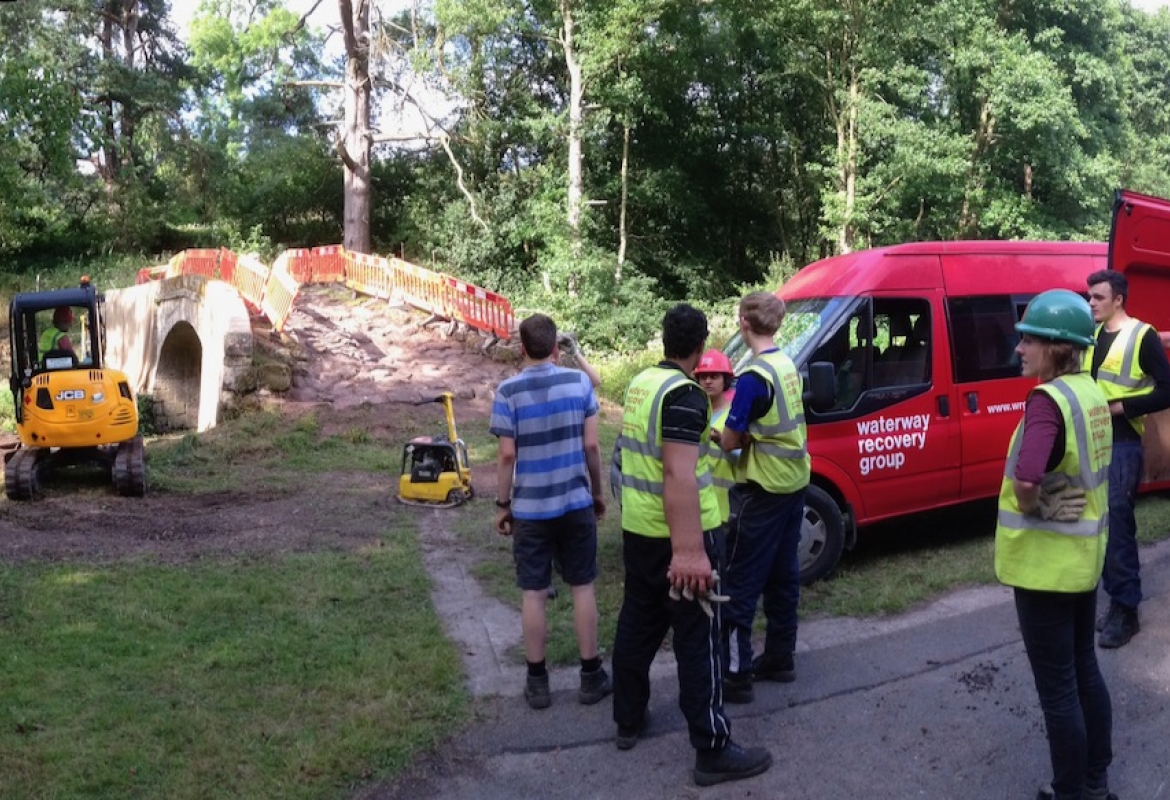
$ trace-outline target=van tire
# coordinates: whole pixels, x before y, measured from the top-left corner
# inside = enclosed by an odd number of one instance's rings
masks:
[[[811,483],[806,489],[804,514],[802,519],[801,536],[799,547],[800,569],[800,581],[802,585],[808,585],[829,575],[836,566],[844,550],[844,519],[841,509],[829,494]]]

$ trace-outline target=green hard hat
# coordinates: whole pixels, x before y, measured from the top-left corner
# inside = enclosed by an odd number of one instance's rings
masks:
[[[1037,294],[1027,305],[1023,318],[1015,327],[1019,332],[1053,340],[1070,342],[1081,347],[1093,346],[1095,327],[1091,310],[1087,301],[1077,293],[1064,289],[1054,289]]]

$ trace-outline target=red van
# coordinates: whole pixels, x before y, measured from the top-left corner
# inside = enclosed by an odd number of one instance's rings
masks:
[[[1111,265],[1128,273],[1133,298],[1127,304],[1130,313],[1162,330],[1170,329],[1170,202],[1119,190],[1115,202],[1112,247],[1104,243],[971,241],[912,243],[852,253],[809,264],[777,291],[789,309],[777,340],[809,381],[810,365],[820,387],[815,401],[807,392],[805,412],[812,466],[801,545],[802,581],[808,584],[830,572],[861,526],[902,515],[996,495],[1000,489],[1008,443],[1036,379],[1022,377],[1015,349],[1019,337],[1014,327],[1032,296],[1047,289],[1066,288],[1085,295],[1087,275]],[[1170,435],[1170,418],[1159,427],[1156,418],[1147,428],[1147,481],[1170,477],[1170,465],[1153,451],[1170,452],[1170,442],[1160,447],[1160,432]],[[726,348],[733,361],[746,355],[738,336]]]

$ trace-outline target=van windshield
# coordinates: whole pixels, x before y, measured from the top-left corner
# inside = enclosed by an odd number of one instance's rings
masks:
[[[847,303],[846,298],[817,298],[786,301],[787,310],[782,325],[775,338],[776,343],[784,353],[798,365],[803,364],[807,353],[821,340],[821,333],[841,315]],[[752,355],[738,332],[723,349],[738,372]]]

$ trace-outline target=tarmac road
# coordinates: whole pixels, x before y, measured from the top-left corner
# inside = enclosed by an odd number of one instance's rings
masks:
[[[1000,587],[955,592],[924,611],[874,622],[832,620],[802,625],[795,684],[759,683],[754,704],[728,707],[736,741],[770,748],[774,767],[759,777],[700,790],[691,782],[692,752],[688,745],[669,655],[661,655],[656,663],[649,731],[632,751],[616,750],[610,700],[585,708],[575,701],[575,669],[555,671],[553,707],[544,711],[529,710],[521,695],[522,669],[499,658],[506,628],[519,637],[519,620],[491,611],[481,598],[456,599],[450,580],[461,569],[447,550],[448,585],[439,577],[435,597],[449,622],[463,601],[462,623],[449,628],[468,654],[469,685],[481,698],[480,719],[395,785],[374,787],[358,795],[363,800],[424,797],[451,800],[629,798],[786,798],[790,800],[949,798],[956,800],[1032,800],[1037,786],[1050,777],[1043,720],[1017,628],[1010,590]],[[1143,630],[1126,648],[1098,653],[1113,698],[1115,759],[1110,774],[1111,787],[1122,800],[1170,799],[1170,541],[1143,551]],[[465,573],[454,579],[474,594]],[[472,628],[489,635],[476,641]]]

